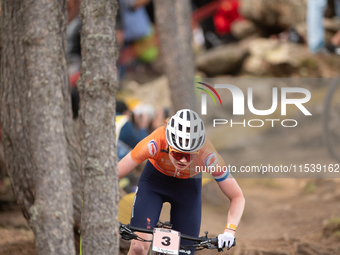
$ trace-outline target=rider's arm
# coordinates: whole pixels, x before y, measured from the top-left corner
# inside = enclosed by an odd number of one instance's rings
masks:
[[[227,223],[229,223],[233,224],[237,226],[239,223],[243,213],[245,204],[245,200],[241,189],[235,180],[232,176],[230,176],[224,180],[220,182],[218,182],[218,184],[223,193],[230,199],[230,207],[229,209]],[[235,231],[230,229],[226,228],[224,232],[229,232],[235,235]]]
[[[133,170],[138,164],[132,159],[131,154],[132,153],[128,153],[120,162],[119,160],[118,167],[119,179],[120,179],[125,176]]]

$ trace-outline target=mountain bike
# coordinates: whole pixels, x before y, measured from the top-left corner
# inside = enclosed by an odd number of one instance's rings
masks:
[[[192,253],[188,249],[192,248],[196,248],[196,251],[206,249],[218,249],[219,252],[223,250],[218,248],[218,238],[216,237],[214,238],[208,237],[208,231],[205,232],[205,236],[199,237],[194,237],[187,235],[182,234],[176,231],[171,229],[171,224],[168,222],[165,223],[159,222],[154,229],[147,229],[134,227],[129,225],[125,225],[120,222],[119,232],[121,236],[124,240],[131,240],[133,239],[146,242],[152,242],[151,249],[151,255],[164,255],[168,254],[175,255],[179,254],[179,252],[183,252],[188,254]],[[134,231],[143,233],[152,234],[153,236],[152,240],[146,240],[139,237]],[[189,246],[187,245],[183,246],[179,244],[181,239],[193,241],[193,244]],[[237,244],[234,242],[233,247]]]
[[[338,78],[330,85],[324,101],[323,120],[323,131],[326,144],[327,148],[330,153],[336,160],[340,161],[340,85],[340,78]]]

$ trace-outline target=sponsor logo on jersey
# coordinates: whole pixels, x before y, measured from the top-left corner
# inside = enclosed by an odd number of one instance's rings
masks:
[[[208,154],[204,161],[205,166],[207,167],[211,167],[216,165],[217,163],[217,155],[213,152],[212,152]]]
[[[149,153],[152,157],[155,156],[156,152],[157,152],[157,148],[158,148],[157,144],[155,140],[151,140],[148,144],[148,149]]]

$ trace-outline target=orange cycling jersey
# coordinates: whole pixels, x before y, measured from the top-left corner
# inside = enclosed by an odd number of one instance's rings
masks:
[[[152,133],[137,144],[135,148],[131,152],[131,158],[138,164],[142,163],[144,160],[148,159],[155,168],[167,176],[171,176],[182,179],[187,179],[197,174],[202,171],[210,172],[218,182],[225,180],[228,176],[229,172],[226,167],[224,161],[221,156],[217,153],[209,139],[206,140],[198,155],[185,170],[177,170],[170,160],[168,150],[168,144],[166,139],[165,128],[163,127],[159,127]]]

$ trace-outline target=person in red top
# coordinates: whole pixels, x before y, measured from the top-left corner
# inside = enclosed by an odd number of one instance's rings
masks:
[[[226,226],[223,233],[218,236],[218,249],[231,248],[234,244],[236,228],[240,221],[244,208],[245,202],[242,191],[235,180],[230,174],[221,156],[217,153],[209,139],[206,138],[204,124],[196,112],[188,109],[182,109],[172,116],[165,127],[161,127],[137,144],[135,148],[118,163],[119,178],[123,177],[144,160],[148,160],[139,181],[134,200],[131,218],[131,226],[143,228],[154,228],[157,224],[163,203],[168,201],[171,205],[170,222],[175,230],[187,235],[198,236],[201,222],[201,201],[202,171],[210,172],[223,192],[231,201]],[[147,254],[150,243],[133,240],[128,255]],[[194,254],[195,249],[181,250],[180,254]],[[138,233],[143,239],[150,239],[149,234]],[[191,245],[190,241],[181,240],[181,245]]]

